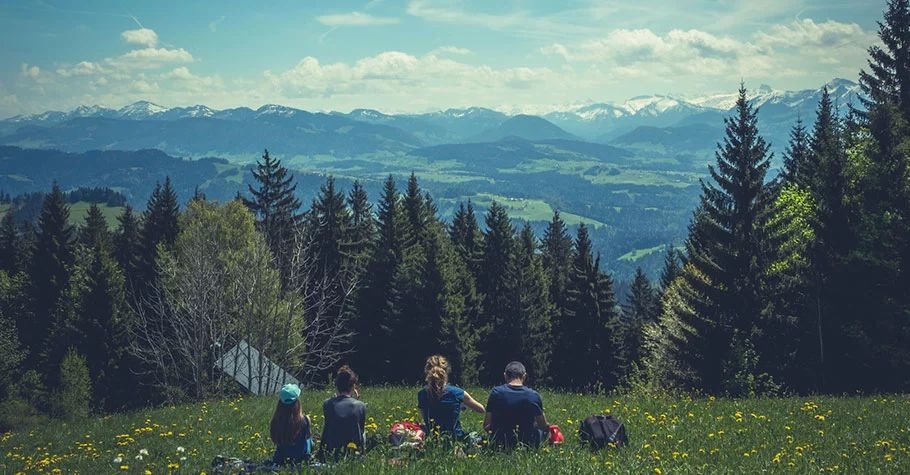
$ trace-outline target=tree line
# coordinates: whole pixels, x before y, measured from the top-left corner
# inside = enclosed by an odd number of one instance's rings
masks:
[[[306,382],[317,382],[339,363],[352,363],[369,382],[419,382],[424,356],[442,352],[453,362],[453,380],[465,384],[495,384],[503,361],[524,360],[536,384],[578,390],[606,390],[634,386],[735,395],[859,391],[906,391],[910,385],[910,181],[910,51],[910,13],[907,0],[892,0],[880,28],[881,45],[870,48],[869,70],[861,72],[864,106],[841,115],[825,89],[813,125],[795,124],[779,176],[769,177],[771,157],[743,85],[694,212],[683,252],[669,246],[659,284],[638,271],[627,299],[620,301],[583,224],[572,237],[557,210],[539,239],[527,223],[518,227],[495,201],[479,218],[470,202],[460,204],[450,223],[440,220],[434,201],[412,174],[403,188],[389,175],[375,204],[358,181],[345,193],[330,176],[306,210],[295,196],[294,176],[266,151],[253,171],[256,186],[227,203],[211,202],[200,192],[182,210],[168,178],[156,187],[141,214],[127,206],[112,232],[98,206],[92,206],[82,225],[70,226],[65,194],[56,186],[45,196],[36,224],[24,232],[9,211],[0,223],[0,379],[4,396],[62,416],[73,412],[65,401],[80,400],[78,412],[108,410],[168,400],[200,399],[238,388],[216,365],[229,348],[245,341]]]

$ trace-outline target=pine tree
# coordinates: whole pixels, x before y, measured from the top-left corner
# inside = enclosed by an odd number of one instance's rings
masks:
[[[790,131],[789,142],[784,154],[784,167],[781,174],[781,180],[805,187],[808,179],[807,174],[808,163],[811,159],[810,137],[800,117],[798,117],[796,123]]]
[[[545,231],[542,243],[542,264],[547,275],[549,284],[548,292],[554,308],[551,326],[554,335],[561,335],[561,325],[565,318],[568,282],[572,264],[572,249],[573,243],[565,224],[560,215],[558,210],[554,210],[553,216]]]
[[[19,238],[15,223],[14,212],[11,206],[0,221],[0,271],[6,271],[8,275],[13,275],[19,271],[20,258],[19,257]]]
[[[293,177],[279,160],[272,158],[266,149],[252,174],[259,187],[255,189],[249,184],[248,189],[253,199],[243,198],[243,202],[255,215],[260,229],[264,234],[269,247],[275,256],[283,283],[287,284],[291,271],[291,252],[297,229],[303,220],[299,212],[301,204],[295,196],[296,185]]]
[[[672,347],[652,349],[651,356],[692,354],[672,346],[683,344],[698,348],[700,355],[696,361],[681,362],[679,357],[669,361],[649,360],[650,367],[682,363],[683,368],[662,370],[674,380],[660,382],[667,385],[692,383],[693,379],[705,390],[712,392],[746,393],[754,390],[759,364],[754,355],[747,351],[762,328],[761,316],[765,301],[762,278],[767,265],[762,234],[773,196],[764,180],[770,161],[768,146],[758,132],[756,112],[747,99],[745,87],[741,86],[733,116],[725,119],[726,136],[716,153],[716,166],[709,166],[712,182],[703,182],[700,204],[695,213],[687,242],[688,265],[680,273],[685,282],[665,301],[659,327],[668,330],[666,338],[654,344]],[[671,329],[681,329],[681,334],[670,334]],[[682,379],[690,371],[693,378]]]
[[[520,352],[528,370],[538,382],[546,382],[550,376],[549,369],[553,343],[552,334],[552,321],[554,309],[549,296],[549,283],[537,250],[537,242],[529,223],[526,222],[519,235],[517,244],[515,269],[516,277],[515,303],[516,317],[519,328],[518,337],[521,343]]]
[[[478,275],[482,258],[482,235],[474,210],[473,205],[469,199],[466,206],[464,202],[460,202],[458,208],[455,212],[453,218],[449,231],[450,238],[455,246],[456,250],[475,277]]]
[[[157,184],[148,201],[146,210],[144,214],[139,238],[140,248],[140,257],[136,283],[140,285],[138,291],[142,294],[158,277],[156,262],[158,255],[158,246],[162,245],[166,249],[170,249],[175,242],[178,232],[178,225],[179,207],[176,194],[171,185],[170,177],[166,177],[164,185]]]
[[[393,338],[391,331],[399,318],[401,297],[399,289],[395,288],[395,278],[401,266],[403,255],[404,218],[397,188],[393,177],[389,175],[384,184],[383,193],[377,206],[377,241],[358,292],[358,302],[357,306],[359,318],[355,328],[354,348],[356,353],[352,359],[365,378],[375,381],[383,381],[383,376],[391,373],[390,362],[388,356],[390,345],[386,344]]]
[[[69,222],[69,208],[59,187],[55,182],[50,194],[45,197],[38,223],[35,242],[28,268],[29,280],[31,284],[31,315],[21,315],[17,325],[20,329],[22,342],[29,350],[29,364],[33,367],[38,361],[43,343],[61,318],[59,305],[69,282],[71,267],[74,261],[74,231]],[[59,362],[46,362],[53,367],[44,368],[48,374]]]
[[[91,248],[96,247],[101,247],[109,250],[111,238],[106,219],[96,203],[91,203],[83,225],[79,230],[79,242]]]
[[[312,205],[307,217],[307,229],[309,241],[313,247],[311,251],[317,261],[318,275],[313,276],[320,281],[327,279],[337,279],[342,271],[345,270],[351,256],[348,256],[351,237],[352,220],[350,212],[345,203],[344,193],[340,190],[336,190],[334,177],[329,176]]]
[[[140,230],[140,223],[138,222],[131,206],[127,205],[122,213],[118,218],[119,226],[113,237],[114,249],[114,254],[119,265],[122,270],[126,288],[132,288],[134,281],[137,277],[141,265]]]
[[[480,377],[483,384],[493,384],[501,381],[500,367],[510,361],[521,359],[520,329],[514,306],[515,278],[515,233],[505,209],[494,200],[488,210],[485,217],[486,230],[483,234],[483,259],[477,281],[478,290],[483,296],[483,320],[490,325],[490,330],[481,347],[486,366]]]
[[[680,274],[681,268],[680,257],[680,253],[674,246],[666,246],[664,265],[660,277],[660,289],[661,295]]]
[[[350,251],[355,263],[355,275],[360,276],[365,268],[376,238],[376,226],[375,219],[372,213],[372,205],[369,201],[367,194],[360,181],[355,181],[347,199],[347,203],[351,213]]]
[[[617,306],[611,277],[599,270],[600,258],[592,255],[592,246],[586,226],[582,224],[578,228],[567,289],[567,298],[564,318],[559,336],[559,358],[555,363],[558,369],[557,384],[574,389],[611,389],[616,383],[615,374],[622,349],[622,343]]]
[[[658,294],[640,267],[636,271],[630,290],[627,305],[623,308],[624,318],[622,324],[623,353],[619,359],[618,375],[621,380],[630,375],[634,367],[640,367],[643,354],[644,343],[643,338],[644,326],[655,323],[660,312],[660,303]]]

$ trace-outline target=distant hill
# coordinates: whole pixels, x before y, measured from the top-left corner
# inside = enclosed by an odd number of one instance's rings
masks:
[[[641,126],[614,139],[611,144],[627,147],[639,147],[646,148],[661,147],[666,151],[688,152],[713,148],[714,144],[723,139],[723,127],[698,123],[674,127],[662,127]]]
[[[554,124],[540,117],[520,114],[510,118],[498,125],[468,139],[469,142],[493,142],[509,138],[519,138],[532,141],[539,140],[562,139],[570,140],[578,138],[560,128]]]

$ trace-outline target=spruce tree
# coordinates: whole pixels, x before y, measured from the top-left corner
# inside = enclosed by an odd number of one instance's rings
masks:
[[[141,236],[140,231],[141,227],[135,215],[131,206],[127,205],[121,215],[117,217],[119,225],[113,237],[114,249],[114,255],[123,273],[126,288],[132,288],[141,264]]]
[[[543,267],[548,279],[549,287],[548,291],[554,310],[551,326],[554,335],[561,335],[561,326],[565,316],[568,282],[572,264],[572,250],[573,242],[564,222],[561,217],[558,210],[554,210],[554,214],[544,234],[542,241],[542,253],[541,258]]]
[[[109,249],[111,238],[106,219],[96,203],[91,203],[83,225],[79,230],[79,242],[84,245],[91,248],[98,247]]]
[[[859,187],[859,209],[854,217],[857,245],[853,253],[850,266],[854,279],[861,284],[855,289],[856,305],[865,317],[851,323],[850,343],[860,342],[868,351],[857,352],[858,347],[850,348],[858,384],[886,391],[904,391],[910,387],[910,358],[904,350],[910,332],[906,323],[910,310],[910,296],[906,290],[910,285],[910,157],[907,152],[910,147],[910,41],[910,3],[906,0],[890,0],[879,28],[880,45],[869,47],[868,69],[860,72],[860,84],[864,93],[863,104],[866,110],[860,113],[861,123],[871,140],[859,144],[868,165],[853,178]]]
[[[529,223],[525,222],[517,242],[515,269],[516,277],[515,303],[516,317],[519,328],[518,338],[521,344],[519,353],[537,382],[547,382],[550,375],[549,369],[553,343],[552,332],[552,321],[554,310],[549,294],[549,283],[537,250],[537,242]]]
[[[478,290],[483,296],[483,320],[490,325],[490,330],[482,345],[483,358],[487,363],[481,375],[481,383],[486,384],[498,383],[501,379],[500,367],[510,361],[521,359],[520,329],[514,305],[515,279],[515,233],[505,209],[498,203],[493,201],[485,216],[486,230],[483,234],[483,257],[477,281]]]
[[[668,385],[693,383],[693,378],[682,378],[690,372],[696,383],[709,392],[725,391],[737,394],[754,390],[759,364],[751,348],[762,327],[761,315],[765,302],[762,279],[767,265],[762,233],[773,196],[764,180],[770,161],[768,146],[758,132],[756,112],[746,97],[745,86],[741,86],[736,106],[731,117],[725,119],[725,139],[716,152],[716,166],[709,166],[711,182],[702,181],[702,195],[691,226],[687,246],[688,264],[680,275],[685,281],[664,305],[661,327],[669,333],[658,345],[690,345],[699,352],[697,361],[650,361],[652,368],[663,365],[682,364],[683,368],[671,369],[664,373],[675,380],[659,382]],[[652,355],[691,355],[693,351],[682,351],[678,348],[657,348]],[[682,333],[673,335],[669,329],[679,329]]]
[[[38,362],[44,341],[51,334],[61,317],[60,306],[62,297],[69,283],[71,270],[74,260],[74,229],[69,223],[69,208],[59,187],[55,182],[51,192],[45,197],[37,226],[35,241],[28,269],[30,284],[31,315],[21,315],[17,325],[20,330],[22,343],[29,349],[29,365],[33,367]],[[43,368],[45,374],[50,373],[60,361],[48,362],[52,366]]]
[[[404,218],[397,188],[393,177],[390,174],[384,183],[383,193],[377,205],[377,240],[357,295],[358,303],[357,307],[359,316],[355,329],[354,348],[356,353],[353,357],[354,362],[367,380],[382,381],[384,376],[392,373],[388,356],[390,345],[386,344],[394,337],[391,333],[399,317],[400,309],[400,292],[395,286],[395,278],[399,271],[402,260],[404,225]]]
[[[309,243],[312,247],[311,251],[317,263],[318,275],[314,276],[319,281],[326,279],[338,279],[342,271],[346,269],[350,256],[348,256],[351,238],[352,219],[350,212],[345,203],[345,197],[343,191],[335,189],[335,178],[329,175],[312,205],[310,211],[307,215],[307,231]]]
[[[372,204],[368,201],[368,196],[360,180],[355,181],[347,199],[347,203],[351,213],[350,251],[355,264],[355,274],[359,277],[362,273],[373,248],[376,237],[376,223],[372,211]]]
[[[600,258],[592,255],[592,245],[585,225],[581,224],[578,229],[567,288],[567,298],[564,317],[559,335],[558,358],[554,363],[558,369],[557,384],[574,389],[610,389],[616,385],[615,375],[622,350],[622,336],[619,324],[619,316],[611,277],[599,270]]]
[[[450,238],[455,246],[458,253],[469,269],[476,278],[480,270],[480,265],[482,261],[482,235],[474,210],[473,205],[469,199],[466,206],[464,202],[460,202],[458,208],[455,212],[453,218],[449,231]]]
[[[296,185],[293,177],[280,161],[270,156],[266,149],[251,174],[258,185],[257,189],[248,184],[248,191],[252,195],[251,199],[243,198],[243,202],[254,213],[259,227],[266,237],[266,240],[276,259],[283,284],[286,285],[291,272],[291,254],[297,229],[303,220],[299,211],[301,204],[295,195]]]
[[[643,332],[646,325],[655,323],[660,312],[660,303],[658,294],[640,267],[636,270],[630,290],[627,303],[623,310],[622,333],[623,351],[619,359],[618,375],[621,380],[630,375],[634,367],[640,367],[642,358],[644,345]]]
[[[0,271],[5,271],[9,275],[15,275],[19,270],[19,238],[15,222],[13,210],[11,206],[0,221]]]
[[[796,123],[792,128],[790,132],[788,145],[784,152],[784,156],[783,169],[780,177],[782,181],[790,182],[803,187],[807,186],[807,168],[811,159],[810,136],[803,123],[801,117],[798,117]]]
[[[661,272],[660,279],[660,290],[661,294],[667,289],[680,273],[681,269],[680,257],[680,253],[674,246],[666,246],[664,265]]]
[[[166,249],[170,249],[175,242],[178,232],[179,205],[176,194],[171,185],[170,177],[166,177],[164,185],[157,184],[149,200],[144,214],[139,238],[140,250],[139,268],[137,270],[138,277],[136,282],[139,286],[138,291],[142,294],[158,277],[156,262],[158,255],[158,246],[162,245]]]

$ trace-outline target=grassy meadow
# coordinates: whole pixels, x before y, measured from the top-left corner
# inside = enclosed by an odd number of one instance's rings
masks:
[[[818,473],[910,473],[910,396],[837,397],[731,400],[711,397],[694,399],[642,396],[594,396],[542,391],[549,422],[559,424],[567,439],[563,445],[503,454],[485,450],[456,457],[451,448],[429,442],[424,452],[402,456],[383,444],[363,457],[356,457],[318,471],[346,473],[595,473],[613,470],[620,473]],[[268,425],[275,398],[238,398],[99,417],[76,423],[48,422],[29,429],[0,435],[0,473],[211,473],[210,461],[218,454],[260,461],[270,457],[273,448],[268,436]],[[368,405],[367,432],[385,437],[392,421],[419,418],[415,408],[417,387],[366,387],[360,395]],[[593,452],[579,444],[575,431],[581,418],[598,412],[610,412],[625,422],[632,443],[623,449]],[[301,401],[319,433],[322,425],[321,401],[331,395],[330,391],[304,391]],[[461,418],[466,430],[481,430],[482,416],[468,412]],[[486,389],[470,390],[477,399],[485,401]]]

